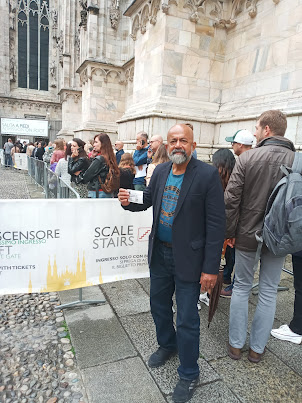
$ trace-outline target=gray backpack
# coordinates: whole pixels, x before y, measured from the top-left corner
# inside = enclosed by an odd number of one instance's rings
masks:
[[[256,233],[256,237],[258,244],[259,256],[263,241],[270,251],[277,256],[282,257],[302,250],[302,153],[296,152],[292,168],[289,168],[283,165],[280,168],[285,175],[277,184],[271,194],[267,203],[262,231]]]

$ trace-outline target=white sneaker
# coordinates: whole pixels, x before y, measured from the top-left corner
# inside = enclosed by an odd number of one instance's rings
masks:
[[[302,335],[297,334],[292,331],[289,327],[288,325],[283,325],[276,329],[272,329],[271,331],[271,335],[276,338],[278,339],[287,341],[292,342],[296,344],[301,344],[302,342]]]
[[[204,292],[206,293],[200,294],[199,299],[199,301],[205,304],[205,305],[209,306],[209,297],[207,296],[207,292]]]

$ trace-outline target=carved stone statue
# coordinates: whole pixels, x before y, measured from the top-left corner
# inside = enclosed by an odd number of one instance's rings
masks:
[[[11,82],[15,82],[16,80],[16,62],[14,54],[12,57],[11,55],[10,62],[10,80]]]
[[[87,0],[79,0],[80,5],[82,9],[80,12],[81,20],[80,24],[78,24],[86,30],[87,26],[87,12],[88,14],[87,5]]]
[[[115,8],[111,8],[110,11],[110,15],[111,27],[115,30],[117,29],[120,16],[120,12],[119,9]]]
[[[75,40],[74,45],[75,43],[75,49],[77,57],[81,56],[80,55],[80,30],[79,28],[76,32],[75,36]]]
[[[14,31],[15,29],[16,20],[16,16],[15,11],[10,11],[9,16],[9,23],[10,29]]]
[[[56,73],[57,69],[55,61],[53,61],[50,68],[50,86],[54,88],[57,86],[57,75]]]

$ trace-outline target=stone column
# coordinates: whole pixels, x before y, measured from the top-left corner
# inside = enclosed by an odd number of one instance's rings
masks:
[[[211,147],[214,135],[214,123],[220,104],[222,87],[223,67],[226,34],[224,30],[219,30],[213,26],[213,22],[206,16],[196,24],[190,13],[184,6],[184,1],[169,0],[164,5],[159,1],[153,0],[150,5],[148,1],[137,2],[130,6],[125,14],[131,18],[132,22],[131,36],[135,43],[134,79],[133,84],[133,101],[119,121],[119,136],[126,139],[129,132],[143,130],[149,133],[165,135],[170,127],[177,122],[189,122],[193,124],[196,141]]]
[[[82,86],[82,113],[83,119],[81,128],[78,131],[78,135],[85,140],[92,138],[97,132],[104,131],[111,135],[113,141],[117,138],[117,125],[116,121],[121,117],[125,109],[125,89],[126,79],[122,68],[114,66],[109,66],[103,63],[92,62],[86,61],[78,70]]]
[[[64,137],[67,141],[75,137],[75,132],[81,127],[82,123],[82,106],[81,99],[82,95],[81,91],[77,91],[62,89],[59,94],[62,106],[62,128],[57,135],[59,137]]]

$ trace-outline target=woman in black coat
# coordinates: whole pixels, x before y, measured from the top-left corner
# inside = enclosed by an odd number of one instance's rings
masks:
[[[94,147],[93,149],[95,157],[93,158],[89,167],[86,171],[81,173],[77,178],[77,183],[81,183],[88,184],[88,198],[113,198],[115,192],[119,187],[119,180],[120,174],[109,136],[104,133],[94,136]],[[109,181],[111,184],[112,191],[108,192],[103,189],[103,185]]]
[[[68,172],[71,176],[71,182],[76,191],[80,194],[81,198],[86,198],[88,195],[88,191],[87,186],[77,183],[77,178],[80,174],[85,172],[89,166],[89,160],[86,153],[84,149],[85,142],[82,139],[74,138],[71,143],[71,150],[72,154],[68,161]]]

